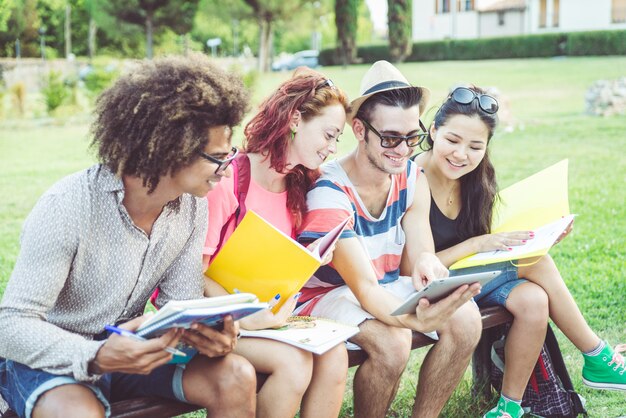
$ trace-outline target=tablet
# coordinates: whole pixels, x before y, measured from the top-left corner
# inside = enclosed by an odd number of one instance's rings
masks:
[[[471,284],[477,282],[483,286],[490,281],[501,274],[501,271],[490,271],[488,272],[474,273],[435,280],[419,291],[414,292],[405,300],[401,306],[391,313],[391,315],[411,314],[415,312],[418,303],[421,298],[426,298],[432,303],[439,301],[455,291],[459,287],[465,284]]]

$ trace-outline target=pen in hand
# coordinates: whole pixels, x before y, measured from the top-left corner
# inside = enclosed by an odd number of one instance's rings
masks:
[[[128,330],[109,325],[105,325],[105,330],[122,336],[127,337],[134,339],[138,341],[147,341],[146,339]],[[167,347],[163,350],[174,355],[185,357],[187,357],[187,354],[175,348],[171,347]]]

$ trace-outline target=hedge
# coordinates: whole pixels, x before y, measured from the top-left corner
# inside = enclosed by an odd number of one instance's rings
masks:
[[[590,55],[626,55],[626,30],[605,31],[557,33],[463,40],[449,40],[422,42],[413,43],[413,52],[406,60],[407,62],[420,61],[453,60],[490,59],[515,58],[544,57],[567,55],[573,56]],[[383,59],[391,61],[388,46],[384,45],[358,47],[357,56],[365,63],[371,63]],[[322,65],[332,65],[336,63],[334,49],[326,49],[320,52],[319,60]]]

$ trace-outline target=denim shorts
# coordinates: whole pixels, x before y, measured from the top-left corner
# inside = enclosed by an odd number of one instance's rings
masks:
[[[68,384],[78,384],[90,389],[102,403],[106,412],[106,417],[110,416],[110,402],[143,396],[157,396],[186,402],[182,387],[182,377],[185,365],[168,364],[157,368],[148,375],[141,375],[118,373],[112,373],[104,374],[97,382],[79,382],[70,376],[56,375],[40,370],[34,369],[13,361],[0,358],[0,396],[8,403],[9,407],[21,417],[30,418],[34,407],[39,397],[46,392],[56,387]]]
[[[527,281],[518,277],[518,268],[511,262],[507,261],[498,263],[481,266],[471,267],[455,270],[450,270],[450,277],[464,274],[477,273],[481,272],[497,270],[503,271],[500,275],[482,287],[480,294],[473,298],[479,307],[502,306],[504,307],[507,299],[513,289],[517,286]]]

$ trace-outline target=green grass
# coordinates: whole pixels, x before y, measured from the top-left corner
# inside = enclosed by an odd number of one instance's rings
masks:
[[[551,251],[572,293],[593,329],[612,344],[626,341],[626,211],[625,207],[626,161],[623,154],[626,149],[626,117],[599,118],[583,115],[585,90],[597,79],[612,79],[626,74],[626,57],[580,58],[421,63],[404,64],[399,67],[413,83],[430,87],[433,93],[431,103],[440,104],[450,85],[462,81],[484,86],[496,86],[509,103],[516,128],[511,134],[499,130],[490,149],[499,175],[500,186],[504,187],[564,158],[570,161],[569,185],[571,210],[578,215],[574,232]],[[33,127],[31,122],[0,121],[0,193],[3,197],[0,207],[0,295],[5,287],[19,249],[19,232],[24,219],[42,192],[65,175],[90,165],[94,160],[88,148],[87,125],[81,125]],[[621,393],[588,390],[582,384],[580,377],[582,359],[573,345],[557,332],[563,353],[576,388],[587,400],[590,417],[613,417],[626,415],[626,396]],[[421,349],[414,352],[389,416],[409,417],[420,363],[427,349]],[[486,408],[472,399],[470,393],[471,374],[469,370],[442,414],[446,417],[480,416]],[[328,67],[321,70],[353,97],[357,96],[360,79],[368,66],[354,66],[348,68]],[[267,74],[259,78],[254,97],[256,104],[289,74]],[[355,146],[352,134],[347,126],[340,144],[340,155]],[[351,384],[347,391],[341,416],[351,416]],[[425,119],[432,118],[432,109]]]

